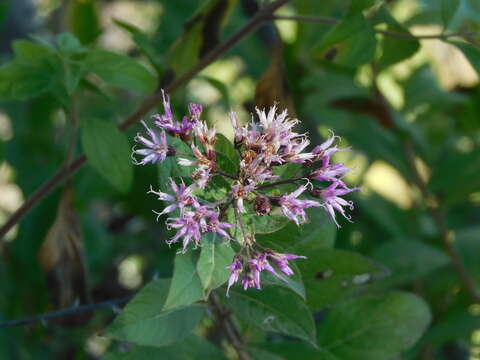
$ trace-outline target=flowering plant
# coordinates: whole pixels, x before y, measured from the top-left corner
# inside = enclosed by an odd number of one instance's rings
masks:
[[[155,130],[142,121],[146,135],[137,134],[135,141],[142,147],[133,149],[132,156],[133,162],[138,165],[161,162],[170,157],[177,157],[177,163],[184,167],[193,167],[188,187],[182,177],[178,182],[170,178],[171,193],[156,191],[151,188],[149,192],[168,204],[162,211],[156,213],[158,218],[163,215],[172,214],[166,221],[167,227],[176,231],[175,235],[166,242],[170,244],[182,241],[181,252],[185,253],[192,243],[194,248],[202,245],[202,235],[206,233],[216,233],[228,241],[236,239],[238,250],[228,268],[230,272],[227,290],[242,277],[241,282],[245,290],[251,287],[261,289],[261,272],[265,270],[280,278],[279,272],[288,275],[294,274],[288,261],[306,257],[302,255],[286,254],[262,246],[255,238],[255,223],[252,217],[267,217],[279,210],[284,217],[299,226],[309,221],[305,210],[311,207],[323,207],[339,228],[336,212],[351,221],[344,208],[353,209],[353,203],[341,197],[360,188],[349,188],[341,178],[350,170],[341,163],[334,163],[331,156],[341,150],[336,144],[338,137],[332,134],[325,142],[307,151],[310,142],[307,134],[298,134],[294,129],[300,120],[288,118],[287,109],[279,113],[275,104],[268,111],[256,109],[256,117],[245,125],[241,125],[235,112],[229,113],[234,132],[234,146],[238,162],[233,173],[224,172],[216,149],[217,135],[215,128],[210,128],[202,118],[202,105],[190,104],[186,115],[180,121],[176,121],[171,109],[169,96],[162,92],[164,113],[153,115]],[[226,179],[227,189],[222,198],[212,203],[201,197],[210,185],[214,186],[215,177]],[[167,133],[172,139],[178,138],[186,145],[189,152],[181,152],[178,147],[167,143]],[[291,164],[294,170],[293,176],[282,176]],[[293,191],[285,190],[284,185],[295,186]]]

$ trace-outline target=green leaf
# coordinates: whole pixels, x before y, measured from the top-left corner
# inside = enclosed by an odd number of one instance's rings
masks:
[[[0,98],[7,99],[26,99],[40,95],[46,92],[51,88],[52,80],[48,73],[17,63],[12,62],[0,67]],[[48,70],[54,70],[52,68]]]
[[[118,19],[113,19],[114,23],[132,35],[132,39],[138,47],[141,52],[147,57],[150,62],[156,69],[159,74],[161,73],[163,58],[161,54],[156,49],[150,36],[134,25],[131,24]]]
[[[372,193],[367,196],[359,196],[356,200],[356,207],[360,208],[363,214],[367,216],[385,231],[389,233],[392,237],[402,237],[408,235],[409,224],[407,214],[394,204],[376,193]]]
[[[298,227],[295,223],[290,222],[278,231],[270,234],[259,234],[255,237],[261,243],[265,241],[275,243],[283,247],[284,249],[299,255],[308,255],[309,252],[314,250],[333,247],[336,234],[336,226],[323,209],[315,208],[311,208],[306,211],[309,219],[308,223]]]
[[[223,134],[218,133],[216,136],[215,150],[225,155],[232,163],[237,164],[240,162],[240,157],[237,150],[234,147],[234,146],[231,141],[226,138]],[[237,167],[238,169],[238,164]]]
[[[101,26],[96,2],[93,0],[72,0],[68,14],[70,29],[80,41],[83,44],[89,44],[95,41],[101,33]]]
[[[169,178],[189,177],[194,168],[192,167],[180,166],[177,162],[177,157],[168,157],[162,162],[158,163],[158,167],[159,185],[161,190],[165,192],[171,191],[169,184]],[[173,137],[167,134],[167,143],[175,147],[177,151],[187,153],[191,153],[191,149],[184,143],[179,138]]]
[[[442,314],[442,316],[432,327],[427,333],[425,338],[429,343],[442,344],[449,341],[461,339],[469,341],[473,332],[479,328],[480,324],[480,318],[472,314],[466,309],[462,309],[460,310],[455,310],[448,314]]]
[[[461,50],[469,61],[478,74],[480,75],[480,49],[477,47],[473,45],[466,43],[455,41],[451,41],[451,43]]]
[[[165,280],[155,280],[145,286],[125,308],[122,312],[114,321],[107,331],[107,335],[112,337],[118,340],[132,342],[140,345],[153,346],[164,346],[181,340],[188,336],[201,320],[204,313],[204,307],[200,305],[193,305],[186,307],[181,307],[165,312],[164,305],[169,287],[171,281]]]
[[[13,42],[12,48],[15,54],[15,59],[0,68],[0,98],[11,99],[25,99],[35,97],[61,86],[62,66],[60,59],[52,49],[26,40],[20,40]]]
[[[133,167],[130,157],[130,149],[128,141],[125,134],[121,133],[115,125],[111,123],[96,119],[85,119],[82,123],[82,145],[90,164],[108,181],[119,191],[125,193],[130,189],[133,177]]]
[[[319,58],[328,58],[333,57],[334,63],[348,67],[355,67],[367,63],[372,60],[375,54],[376,44],[376,34],[371,24],[366,20],[362,14],[358,14],[348,16],[338,24],[333,27],[320,41],[313,49],[313,55]]]
[[[350,7],[348,13],[351,14],[359,13],[368,8],[373,6],[375,2],[375,0],[351,0],[350,3]]]
[[[256,235],[257,234],[265,234],[274,233],[278,231],[290,223],[289,219],[278,211],[278,213],[274,213],[278,209],[274,209],[269,215],[261,215],[263,216],[253,214],[250,216],[249,221]]]
[[[323,349],[316,348],[309,344],[305,343],[301,343],[297,341],[298,342],[284,342],[272,343],[256,344],[260,347],[278,355],[281,359],[292,360],[302,359],[303,360],[348,360],[338,358],[327,351]]]
[[[440,0],[440,12],[444,28],[447,28],[451,21],[455,15],[458,9],[460,4],[460,0]]]
[[[420,44],[418,40],[412,39],[403,39],[395,38],[384,34],[381,44],[382,53],[378,61],[378,65],[380,69],[384,69],[390,66],[414,55],[420,48]],[[386,23],[387,27],[386,30],[403,34],[410,35],[409,31],[399,23],[396,20],[389,11],[387,6],[383,5],[375,15],[376,23]]]
[[[62,59],[63,67],[62,65],[63,73],[63,81],[69,95],[73,94],[82,78],[86,73],[86,69],[83,60],[88,51],[87,48],[83,47],[76,37],[69,33],[61,33],[56,38],[56,42],[59,54]]]
[[[180,360],[192,360],[196,358],[214,360],[226,360],[226,358],[220,350],[220,349],[204,339],[194,335],[190,335],[182,341],[160,348],[135,346],[126,352],[122,352],[118,351],[109,353],[105,355],[104,360],[150,360],[157,359]]]
[[[194,64],[214,47],[218,44],[220,37],[220,32],[229,19],[237,0],[209,0],[204,2],[192,16],[189,21],[185,23],[183,34],[175,42],[169,50],[165,60],[168,67],[169,73],[175,77],[181,75],[190,69]]]
[[[425,331],[431,320],[431,314],[428,306],[421,298],[409,293],[397,292],[379,296],[367,296],[346,301],[329,311],[319,329],[318,340],[321,347],[341,359],[358,359],[379,360],[392,359],[415,344]]]
[[[106,82],[114,86],[131,90],[147,93],[154,91],[157,85],[156,77],[143,65],[128,56],[104,50],[96,49],[90,51],[85,61],[87,70],[94,73]]]
[[[467,269],[474,277],[479,284],[480,282],[480,265],[477,254],[480,252],[480,226],[473,226],[465,228],[457,230],[454,234],[454,245],[456,250],[461,257],[463,263]]]
[[[478,161],[480,154],[480,148],[477,148],[468,153],[463,153],[449,147],[445,146],[446,152],[441,154],[438,158],[431,179],[431,189],[441,196],[443,204],[450,204],[463,203],[471,193],[480,191],[480,178],[478,174],[480,171],[480,161]]]
[[[86,48],[82,47],[82,46],[78,39],[73,35],[69,33],[62,33],[56,36],[56,42],[60,53],[64,55],[72,55],[78,53],[82,53],[86,52]]]
[[[373,250],[372,257],[388,267],[392,271],[392,275],[384,280],[389,284],[403,284],[423,277],[437,269],[449,263],[449,259],[447,255],[439,249],[433,247],[415,240],[400,240],[389,241]]]
[[[234,163],[234,160],[223,153],[217,151],[216,154],[216,161],[219,169],[222,171],[231,175],[235,175],[238,169],[239,163],[239,162]]]
[[[17,61],[23,64],[27,64],[33,66],[41,67],[47,63],[55,63],[55,52],[51,49],[47,47],[30,41],[24,40],[18,40],[13,42],[12,47]]]
[[[232,108],[232,104],[230,96],[230,93],[227,86],[226,87],[225,83],[215,78],[208,76],[202,75],[198,77],[206,81],[214,88],[218,91],[221,97],[221,100],[224,104],[227,110],[229,110]],[[218,135],[220,135],[224,137],[222,134],[217,134],[217,138],[218,140]]]
[[[249,354],[252,358],[252,360],[284,360],[285,358],[283,357],[267,351],[263,349],[252,347],[248,347],[247,350]],[[304,359],[303,357],[302,355],[302,359]]]
[[[171,285],[165,305],[164,309],[168,309],[191,304],[199,300],[203,299],[202,284],[196,268],[196,255],[191,251],[184,254],[180,253],[176,255],[174,262],[174,271]]]
[[[224,284],[228,279],[230,271],[226,267],[232,263],[235,253],[231,248],[229,243],[223,240],[215,233],[210,233],[202,238],[202,246],[199,258],[196,267],[199,276],[202,284],[205,297],[209,294],[210,291]]]
[[[298,338],[309,342],[315,345],[315,327],[311,313],[301,298],[289,290],[279,287],[266,287],[260,291],[255,290],[245,291],[239,291],[231,290],[231,294],[226,303],[234,310],[234,314],[240,319],[265,331],[270,331]]]
[[[307,303],[312,310],[319,310],[326,306],[333,305],[346,296],[365,289],[365,286],[375,280],[383,277],[388,273],[385,268],[371,260],[359,254],[343,250],[333,249],[321,249],[306,253],[309,259],[297,263],[302,273],[307,296]]]
[[[275,286],[284,287],[294,292],[298,295],[305,301],[306,299],[306,295],[305,288],[303,282],[301,273],[296,263],[297,262],[290,262],[289,265],[293,270],[294,274],[287,276],[281,273],[281,271],[277,271],[277,276],[267,271],[264,271],[261,278],[261,282],[263,286]],[[297,260],[300,261],[309,261],[307,260]]]

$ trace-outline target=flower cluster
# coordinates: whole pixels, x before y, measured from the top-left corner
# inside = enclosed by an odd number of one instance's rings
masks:
[[[183,237],[183,247],[182,252],[186,251],[189,244],[193,241],[195,248],[200,244],[202,233],[210,232],[214,232],[230,240],[230,236],[226,230],[234,226],[226,222],[221,222],[219,212],[215,207],[207,205],[200,205],[199,200],[193,195],[194,185],[187,186],[182,182],[179,186],[170,178],[170,186],[174,196],[163,192],[150,189],[149,193],[157,195],[159,200],[173,203],[166,207],[160,212],[154,212],[159,216],[169,213],[179,209],[180,217],[168,218],[166,222],[169,229],[177,229],[176,235],[166,243],[170,244],[175,243]]]
[[[201,119],[203,109],[201,105],[190,104],[186,115],[179,121],[175,120],[168,96],[162,92],[164,113],[153,116],[156,131],[143,122],[147,135],[136,135],[135,140],[143,148],[134,149],[132,155],[135,164],[142,165],[164,161],[168,156],[178,156],[177,161],[180,166],[193,167],[187,187],[183,179],[178,183],[170,179],[171,194],[150,189],[161,200],[169,204],[157,216],[176,213],[176,217],[166,218],[167,228],[176,230],[176,234],[167,243],[175,243],[182,239],[184,253],[192,242],[194,247],[201,246],[202,233],[213,232],[228,240],[235,239],[239,249],[228,269],[231,273],[228,283],[228,289],[242,277],[241,283],[245,289],[252,287],[260,289],[260,274],[264,270],[282,278],[282,274],[290,276],[293,272],[287,263],[291,260],[305,257],[292,254],[283,254],[262,247],[255,241],[254,229],[247,227],[244,218],[250,216],[268,216],[276,207],[286,217],[299,226],[308,221],[306,209],[314,207],[323,207],[339,227],[337,212],[350,221],[346,208],[353,209],[353,203],[342,197],[360,188],[349,188],[342,179],[350,169],[332,161],[332,155],[341,150],[336,145],[338,138],[332,134],[326,141],[308,151],[310,143],[308,136],[293,131],[299,121],[288,117],[287,111],[278,112],[275,105],[267,111],[257,109],[255,115],[249,123],[241,125],[235,113],[229,114],[234,131],[233,147],[239,156],[238,170],[233,174],[224,172],[217,161],[218,155],[215,147],[217,140],[216,130]],[[228,188],[224,189],[227,195],[221,200],[211,203],[198,197],[204,192],[215,177],[223,177]],[[294,163],[299,169],[292,178],[281,178],[275,168]],[[181,140],[192,152],[180,152],[178,148],[167,142],[167,135]],[[285,188],[286,183],[297,188]],[[238,232],[241,236],[232,236]]]
[[[231,272],[228,282],[227,291],[227,296],[231,286],[238,281],[241,273],[245,272],[241,283],[245,290],[252,286],[261,290],[260,276],[261,272],[265,270],[282,279],[270,262],[271,261],[280,271],[286,275],[291,275],[295,272],[289,267],[288,261],[300,258],[306,259],[306,257],[292,254],[285,254],[279,253],[270,249],[265,249],[263,253],[258,252],[245,261],[241,255],[235,256],[234,262],[227,267]]]

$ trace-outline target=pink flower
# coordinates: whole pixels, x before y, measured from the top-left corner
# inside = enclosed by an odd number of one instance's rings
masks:
[[[156,214],[159,216],[173,211],[178,208],[182,213],[186,206],[199,206],[198,202],[196,198],[192,193],[193,190],[191,186],[187,187],[183,182],[178,186],[171,178],[170,180],[170,186],[175,196],[158,191],[154,191],[152,187],[148,193],[152,193],[157,195],[159,200],[170,202],[172,202],[172,204],[166,207],[164,210]]]
[[[285,254],[279,253],[270,249],[266,249],[265,253],[256,253],[252,258],[248,260],[244,275],[242,279],[242,285],[245,291],[246,290],[251,287],[261,289],[261,273],[265,270],[273,274],[282,280],[286,280],[282,276],[278,274],[268,261],[268,259],[272,260],[277,267],[286,275],[293,275],[293,270],[288,265],[288,261],[300,258],[305,258],[307,257],[290,254]],[[227,297],[230,287],[239,280],[239,276],[243,269],[243,259],[237,255],[234,262],[226,268],[231,271],[227,289]]]
[[[236,205],[238,209],[241,213],[245,213],[246,211],[243,200],[248,194],[254,190],[255,186],[253,183],[246,185],[246,186],[237,181],[234,185],[231,186],[231,188],[233,196],[236,200]]]
[[[327,181],[344,183],[339,179],[341,177],[351,169],[344,167],[342,163],[329,164],[330,158],[327,156],[322,159],[322,166],[311,173],[309,177],[318,181]]]
[[[199,245],[201,238],[201,231],[200,224],[195,212],[191,211],[184,211],[181,217],[175,218],[168,218],[166,223],[168,229],[176,229],[178,230],[174,237],[166,242],[169,244],[176,243],[179,239],[183,237],[183,248],[182,252],[186,252],[189,243],[193,240],[195,248]]]
[[[233,225],[229,223],[219,221],[219,213],[217,212],[213,212],[210,216],[207,225],[207,231],[210,232],[215,232],[224,237],[228,239],[231,239],[229,234],[225,230],[233,227]]]
[[[322,205],[316,201],[310,200],[302,200],[297,198],[306,190],[306,186],[302,185],[298,189],[291,193],[282,195],[278,200],[279,205],[281,206],[281,210],[284,215],[293,221],[298,225],[307,221],[306,213],[304,209],[311,207],[318,206]]]
[[[263,110],[256,109],[257,114],[265,136],[267,139],[279,141],[282,145],[298,135],[298,134],[292,131],[293,127],[299,123],[298,119],[294,119],[288,118],[288,113],[286,109],[281,113],[277,115],[277,109],[276,104],[269,109],[268,114]]]
[[[199,121],[200,119],[201,114],[203,110],[203,109],[202,105],[198,104],[190,103],[188,107],[190,116],[191,116],[192,120],[196,120],[193,122]]]
[[[272,250],[268,250],[268,256],[282,272],[286,275],[291,275],[294,273],[292,269],[288,266],[288,261],[301,258],[302,259],[306,259],[306,257],[304,256],[300,256],[292,254],[284,254],[276,252]]]
[[[332,146],[335,140],[340,138],[339,136],[335,136],[332,131],[332,136],[330,137],[324,142],[320,145],[316,146],[312,151],[313,154],[316,155],[317,159],[321,159],[326,157],[329,158],[335,153],[342,150],[346,150],[349,148],[341,149],[340,149],[336,146]]]
[[[257,289],[261,289],[260,283],[257,283],[253,274],[250,273],[252,272],[247,272],[245,276],[243,277],[242,282],[243,289],[246,290],[251,287],[256,287]]]
[[[147,132],[151,139],[149,139],[139,134],[136,135],[134,139],[136,142],[141,144],[147,148],[140,149],[134,149],[132,153],[132,158],[135,165],[144,165],[148,163],[155,163],[159,161],[163,161],[169,154],[169,149],[167,143],[165,131],[161,131],[159,136],[152,130],[148,127],[144,121],[141,121]],[[145,157],[140,161],[136,160],[134,156],[136,154]]]
[[[243,260],[241,256],[237,255],[234,259],[234,262],[228,266],[227,265],[227,269],[231,271],[231,273],[228,282],[226,295],[229,296],[229,291],[231,286],[238,281],[240,273],[242,272],[243,268]]]
[[[316,156],[312,153],[308,152],[302,152],[310,143],[309,139],[303,138],[295,138],[287,143],[282,149],[282,157],[286,162],[299,163],[303,163],[314,158]]]
[[[201,105],[193,104],[189,104],[189,108],[190,118],[188,116],[184,116],[181,123],[174,120],[173,114],[171,110],[170,103],[170,97],[164,93],[163,89],[162,92],[163,104],[164,110],[164,114],[157,114],[152,116],[155,120],[155,125],[161,128],[166,131],[172,135],[180,135],[181,138],[187,139],[192,128],[197,121],[198,121],[202,111]]]
[[[353,210],[353,201],[347,201],[340,197],[354,191],[360,190],[359,187],[349,189],[346,185],[338,181],[333,183],[326,188],[320,191],[320,196],[324,201],[323,205],[334,221],[338,228],[340,226],[336,219],[335,210],[342,214],[347,220],[351,222],[351,216],[346,214],[344,208],[342,208],[346,206]]]
[[[199,121],[194,124],[193,130],[197,140],[202,143],[203,147],[204,147],[207,154],[207,157],[211,159],[215,157],[214,146],[216,139],[216,130],[213,128],[209,129],[205,122]]]
[[[232,126],[234,130],[234,142],[235,146],[237,146],[241,144],[246,136],[248,132],[246,127],[243,127],[239,125],[237,116],[235,112],[230,112],[229,115]]]

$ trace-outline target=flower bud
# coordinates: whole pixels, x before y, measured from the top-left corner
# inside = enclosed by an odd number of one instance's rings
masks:
[[[266,215],[270,213],[272,208],[272,205],[268,197],[264,196],[257,196],[255,200],[254,207],[254,209],[257,215]]]
[[[322,198],[322,193],[323,189],[317,187],[313,187],[313,188],[309,190],[309,194],[314,197],[317,198]]]
[[[176,148],[174,146],[168,145],[167,154],[165,155],[170,156],[175,156],[176,154]]]

